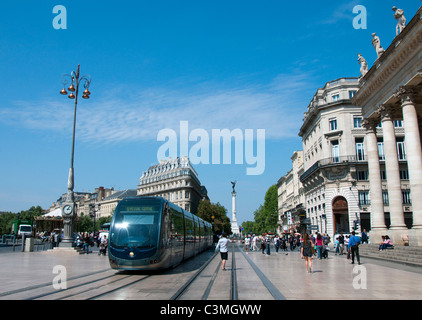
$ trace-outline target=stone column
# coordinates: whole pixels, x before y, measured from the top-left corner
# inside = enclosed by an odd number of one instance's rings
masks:
[[[409,177],[413,214],[413,229],[422,229],[422,158],[421,143],[418,120],[415,104],[415,99],[418,93],[415,88],[401,87],[396,94],[401,100],[405,133],[406,156],[408,164]]]
[[[233,234],[239,234],[239,229],[236,216],[236,192],[234,191],[230,194],[232,194],[232,215],[231,226],[231,230]]]
[[[371,210],[371,234],[374,236],[371,236],[373,242],[377,242],[380,238],[382,234],[385,234],[387,229],[385,223],[381,181],[380,169],[376,131],[376,127],[378,122],[372,119],[365,119],[362,121],[362,125],[366,130],[366,148],[368,156],[368,166],[370,186]]]
[[[390,230],[407,230],[404,220],[404,213],[403,209],[399,166],[397,149],[397,145],[395,137],[395,132],[392,115],[394,111],[393,106],[381,105],[377,112],[381,115],[381,118],[383,131],[385,158],[385,162],[389,200],[390,218],[391,223]],[[393,237],[393,242],[398,243],[400,240],[400,235]]]

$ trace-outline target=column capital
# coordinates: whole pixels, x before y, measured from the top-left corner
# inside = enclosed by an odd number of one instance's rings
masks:
[[[394,107],[394,106],[387,104],[380,104],[378,107],[376,112],[380,115],[381,121],[392,121],[394,117],[396,111]]]
[[[362,127],[366,129],[367,132],[372,132],[376,133],[376,128],[379,123],[379,121],[371,118],[365,118],[367,119],[363,119],[361,123]]]
[[[419,93],[419,89],[415,86],[402,86],[397,90],[395,91],[394,96],[399,99],[401,100],[402,106],[406,103],[415,103],[415,100]]]

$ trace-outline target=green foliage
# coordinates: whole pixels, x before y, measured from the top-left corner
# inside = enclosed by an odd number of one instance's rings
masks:
[[[241,223],[245,233],[250,233],[261,234],[269,231],[271,232],[275,232],[277,227],[278,213],[278,199],[277,186],[273,184],[267,191],[265,195],[264,204],[259,206],[259,208],[254,211],[254,222],[248,221]]]
[[[209,201],[205,200],[201,200],[199,204],[198,209],[197,216],[208,222],[213,223],[214,229],[214,234],[220,234],[224,231],[227,235],[231,233],[231,225],[230,220],[227,216],[227,212],[226,208],[219,203],[214,204]],[[214,219],[211,218],[214,216]]]
[[[43,210],[40,206],[34,207],[36,206],[32,206],[31,208],[25,211],[22,211],[18,213],[7,212],[0,215],[0,234],[10,234],[11,232],[12,221],[18,219],[18,218],[24,220],[34,220],[34,217],[40,216],[43,214]]]

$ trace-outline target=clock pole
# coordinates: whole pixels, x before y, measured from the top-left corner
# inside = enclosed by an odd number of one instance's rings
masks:
[[[76,124],[76,118],[79,89],[80,84],[82,83],[85,89],[82,98],[89,99],[91,94],[88,89],[91,82],[90,76],[84,76],[80,77],[80,66],[78,63],[77,71],[72,71],[70,75],[64,75],[62,79],[64,87],[60,94],[65,95],[68,93],[65,88],[69,81],[69,79],[71,84],[68,89],[71,92],[68,96],[69,99],[74,99],[74,110],[73,129],[71,155],[71,161],[68,178],[67,189],[68,189],[66,199],[62,207],[62,211],[64,230],[63,240],[61,246],[66,247],[73,247],[73,233],[74,221],[76,217],[76,206],[74,196],[74,169],[73,165],[74,161],[75,134]]]

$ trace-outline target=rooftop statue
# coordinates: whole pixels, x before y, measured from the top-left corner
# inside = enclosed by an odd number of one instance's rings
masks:
[[[361,77],[364,77],[368,71],[368,65],[366,60],[359,52],[358,57],[358,61],[360,65],[361,63],[360,74],[361,72]]]
[[[375,49],[377,54],[377,55],[378,60],[385,51],[383,47],[381,46],[379,37],[375,34],[377,33],[372,33],[372,38],[373,36],[372,43]]]
[[[395,5],[392,9],[395,13],[394,12],[394,17],[397,21],[396,31],[396,35],[399,35],[406,26],[406,19],[404,15],[404,10],[402,9],[398,9]]]

